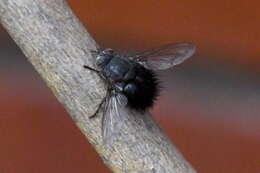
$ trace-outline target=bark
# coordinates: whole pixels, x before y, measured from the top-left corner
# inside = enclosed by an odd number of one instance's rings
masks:
[[[139,117],[133,115],[129,115],[129,119],[122,129],[118,138],[112,146],[103,145],[101,134],[101,113],[94,119],[87,118],[93,114],[101,100],[105,95],[105,89],[103,81],[94,73],[86,70],[81,66],[86,65],[94,67],[94,60],[89,51],[96,49],[96,43],[73,13],[64,0],[0,0],[0,19],[2,24],[23,52],[30,62],[42,77],[58,99],[63,105],[79,128],[100,155],[104,162],[113,172],[150,173],[194,173],[195,171],[170,141],[163,133],[149,114]]]

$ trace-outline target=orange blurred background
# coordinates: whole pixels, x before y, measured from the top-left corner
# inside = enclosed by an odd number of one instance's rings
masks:
[[[155,107],[152,111],[153,115],[186,158],[199,173],[260,173],[260,82],[259,78],[260,68],[260,50],[258,46],[260,42],[259,1],[227,0],[216,1],[168,0],[160,1],[156,0],[130,1],[80,0],[76,1],[68,0],[71,7],[99,44],[103,46],[125,51],[138,51],[172,42],[192,42],[198,46],[198,53],[188,61],[172,70],[160,73],[162,81],[164,81],[164,90]],[[108,173],[109,172],[90,145],[74,124],[63,108],[57,101],[50,91],[5,31],[1,29],[0,76],[1,81],[0,92],[1,111],[0,122],[0,173],[30,173],[61,172],[65,173],[74,172]]]

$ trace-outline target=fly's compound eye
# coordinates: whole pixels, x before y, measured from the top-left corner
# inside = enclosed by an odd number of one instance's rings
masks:
[[[104,49],[101,53],[107,56],[113,56],[114,55],[114,51],[110,48],[106,48],[108,49]]]

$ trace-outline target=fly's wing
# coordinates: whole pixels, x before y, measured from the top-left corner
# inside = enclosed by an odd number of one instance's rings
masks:
[[[102,134],[103,140],[105,144],[109,144],[113,141],[120,131],[122,127],[122,126],[127,118],[127,114],[128,115],[126,110],[127,98],[123,95],[119,93],[115,94],[114,93],[111,97],[110,96],[106,102],[105,112],[103,116],[102,125]]]
[[[136,57],[138,62],[146,67],[146,68],[154,70],[164,70],[172,67],[181,63],[185,60],[192,56],[195,52],[196,48],[194,44],[188,43],[181,43],[175,44],[171,43],[173,44],[168,44],[156,49],[149,50],[138,54],[134,57]]]

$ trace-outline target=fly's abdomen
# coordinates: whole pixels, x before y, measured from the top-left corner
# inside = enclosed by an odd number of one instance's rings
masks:
[[[123,90],[123,94],[128,98],[128,106],[136,110],[140,111],[144,111],[149,108],[153,106],[153,103],[159,93],[159,83],[157,79],[155,74],[150,70],[146,69],[142,66],[138,66],[136,69],[136,75],[134,79],[129,81],[125,86]]]

